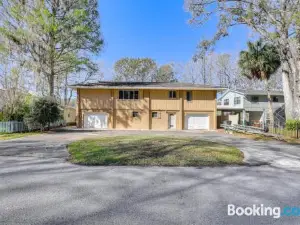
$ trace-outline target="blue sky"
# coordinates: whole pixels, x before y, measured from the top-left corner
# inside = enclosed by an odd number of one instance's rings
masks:
[[[123,57],[149,57],[155,60],[159,65],[172,62],[185,62],[189,61],[195,52],[197,45],[201,39],[205,38],[212,37],[216,30],[217,19],[212,19],[202,27],[198,27],[188,24],[188,20],[190,17],[189,13],[184,11],[183,4],[183,0],[100,0],[99,5],[101,28],[105,43],[104,48],[98,59],[102,65],[105,79],[111,79],[111,69],[115,61]],[[246,42],[250,35],[245,28],[235,28],[231,31],[230,36],[219,42],[215,47],[215,51],[219,53],[229,53],[237,56],[239,51],[245,47]]]

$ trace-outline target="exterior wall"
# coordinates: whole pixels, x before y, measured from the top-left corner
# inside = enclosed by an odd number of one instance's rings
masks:
[[[108,114],[108,128],[113,129],[140,129],[167,130],[169,123],[168,119],[170,113],[176,114],[176,129],[179,130],[184,129],[185,125],[184,123],[186,114],[194,113],[199,114],[208,114],[210,122],[210,129],[216,129],[216,91],[209,90],[205,91],[192,91],[192,101],[188,102],[186,99],[186,91],[176,91],[176,99],[169,99],[169,90],[139,90],[139,99],[135,100],[124,100],[118,99],[119,90],[99,89],[77,89],[77,102],[78,106],[77,111],[78,127],[83,127],[85,114],[89,112],[103,112]],[[152,118],[152,112],[159,112],[160,118]],[[133,112],[138,112],[140,116],[136,117],[131,116]]]
[[[169,90],[150,90],[151,105],[151,109],[154,110],[163,110],[161,109],[168,110],[178,110],[180,109],[179,92],[180,91],[176,91],[176,99],[169,99]]]
[[[244,107],[244,95],[237,92],[231,91],[227,92],[222,98],[218,100],[221,101],[221,105],[218,105],[217,108],[220,109],[243,109]],[[240,97],[241,99],[241,104],[235,105],[234,102],[234,98],[236,97]],[[224,105],[224,101],[225,99],[229,99],[229,105]]]
[[[81,89],[80,91],[81,105],[81,109],[111,109],[113,106],[113,102],[111,90],[107,90],[87,89]]]
[[[266,95],[258,96],[259,100],[258,102],[252,102],[251,100],[252,96],[251,95],[247,95],[245,99],[245,104],[244,104],[246,112],[247,111],[259,111],[261,112],[268,108],[268,99]],[[284,103],[284,97],[282,96],[276,96],[279,98],[279,102],[272,102],[273,106],[274,111],[275,110],[281,107]]]
[[[71,124],[72,123],[74,124],[76,121],[76,109],[74,108],[65,108],[64,111],[64,119],[67,124]]]
[[[215,106],[216,92],[214,91],[192,91],[192,101],[187,101],[186,98],[186,90],[184,93],[184,110],[193,111],[197,111],[201,110],[206,111],[211,111],[215,110]]]
[[[153,110],[155,111],[151,111],[151,116],[150,121],[151,119],[150,125],[151,123],[150,129],[155,130],[164,130],[168,129],[168,119],[169,113],[166,111],[159,110],[161,111]],[[158,112],[159,117],[157,118],[152,118],[152,112]],[[178,112],[175,112],[176,114],[176,119],[178,122],[177,113]],[[178,124],[176,124],[176,129],[178,126]]]
[[[116,110],[115,125],[116,123],[115,128],[118,129],[149,129],[149,127],[147,126],[149,119],[149,115],[147,111],[148,110],[129,110],[125,109],[127,110]],[[132,117],[132,114],[134,111],[139,113],[139,116],[137,117]]]

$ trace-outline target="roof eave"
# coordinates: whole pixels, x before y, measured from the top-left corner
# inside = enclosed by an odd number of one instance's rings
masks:
[[[105,87],[93,86],[69,86],[69,88],[74,89],[126,89],[130,90],[135,89],[156,90],[215,90],[217,91],[222,90],[226,90],[226,88],[216,87],[145,87],[141,86],[131,87],[125,87],[109,86]]]

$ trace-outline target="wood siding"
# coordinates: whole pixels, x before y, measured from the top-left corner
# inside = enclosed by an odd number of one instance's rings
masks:
[[[151,90],[150,93],[151,109],[154,110],[163,110],[161,109],[168,110],[179,110],[180,108],[179,95],[179,91],[176,91],[176,99],[169,99],[169,91],[167,90]]]
[[[192,91],[192,101],[186,101],[186,91],[182,90],[176,90],[176,99],[169,99],[169,90],[139,90],[139,99],[131,100],[125,100],[119,99],[119,90],[115,89],[77,89],[77,102],[78,106],[77,109],[78,127],[83,127],[83,124],[85,113],[90,112],[104,112],[108,114],[108,128],[113,129],[137,129],[168,130],[168,117],[170,113],[176,114],[176,129],[179,130],[184,129],[185,125],[184,123],[186,115],[193,113],[209,115],[210,129],[216,129],[216,91],[210,90]],[[159,118],[152,118],[152,112],[159,112]],[[138,117],[133,117],[133,112],[138,112]]]
[[[184,110],[188,110],[193,111],[193,110],[198,111],[214,111],[215,109],[216,92],[214,91],[192,91],[192,99],[191,101],[187,101],[186,98],[186,90],[184,93]]]
[[[81,105],[81,109],[109,109],[113,108],[113,101],[111,93],[111,90],[107,90],[87,89],[81,89],[80,91],[80,95],[81,101],[80,99]]]

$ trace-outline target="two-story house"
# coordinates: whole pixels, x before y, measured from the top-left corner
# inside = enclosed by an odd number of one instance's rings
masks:
[[[268,109],[268,99],[266,91],[258,90],[231,90],[229,89],[221,95],[217,100],[218,118],[218,125],[224,121],[229,119],[230,115],[236,115],[238,123],[242,124],[245,122],[251,125],[257,125],[263,123],[267,119]],[[283,117],[285,116],[276,112],[284,113],[284,107],[282,111],[281,109],[284,105],[284,97],[282,91],[271,91],[273,111],[278,116]]]
[[[188,129],[202,129],[211,130],[216,129],[217,124],[216,117],[217,108],[216,99],[216,94],[218,90],[225,90],[221,88],[205,85],[182,83],[139,82],[97,82],[99,83],[79,84],[69,86],[77,91],[77,127],[92,128],[127,129],[164,130],[173,129],[177,130]]]

